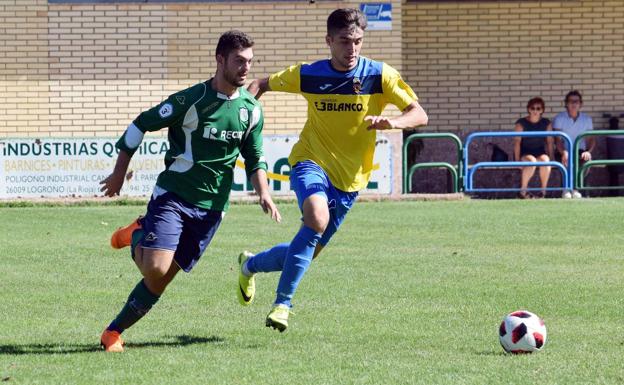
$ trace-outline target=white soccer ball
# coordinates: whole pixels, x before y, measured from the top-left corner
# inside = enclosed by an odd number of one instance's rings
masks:
[[[516,354],[537,352],[542,350],[546,343],[547,337],[547,333],[545,325],[542,319],[535,314],[524,310],[520,310],[511,313],[505,316],[499,328],[499,336],[500,344],[507,353],[512,353]]]

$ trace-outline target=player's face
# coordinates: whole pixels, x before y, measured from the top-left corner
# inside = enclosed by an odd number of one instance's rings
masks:
[[[340,29],[339,32],[333,35],[326,36],[326,41],[330,49],[331,55],[331,64],[336,70],[343,71],[347,71],[353,69],[357,64],[360,53],[362,47],[364,31],[360,28],[355,26]]]
[[[251,47],[244,49],[231,51],[223,61],[223,75],[225,80],[231,85],[235,87],[240,87],[244,85],[246,81],[246,79],[251,67],[251,63],[253,56],[253,51]]]

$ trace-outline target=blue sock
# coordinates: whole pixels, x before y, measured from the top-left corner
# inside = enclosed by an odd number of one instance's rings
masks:
[[[247,264],[247,268],[250,273],[264,272],[281,271],[283,267],[286,256],[290,243],[283,243],[277,245],[270,249],[261,252],[250,258]]]
[[[310,228],[304,225],[295,236],[289,246],[284,263],[277,289],[277,295],[275,304],[283,304],[290,307],[292,298],[304,274],[311,262],[315,248],[322,234],[316,232]]]

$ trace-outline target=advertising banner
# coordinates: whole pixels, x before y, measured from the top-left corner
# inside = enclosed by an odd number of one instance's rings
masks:
[[[47,138],[45,139],[0,139],[0,199],[35,198],[88,197],[102,196],[99,183],[112,172],[117,156],[116,139],[102,138],[73,138],[63,139]],[[168,148],[167,138],[152,138],[146,137],[132,158],[121,195],[133,197],[148,196],[151,192],[159,174],[164,168],[164,155]],[[264,139],[264,148],[267,161],[270,187],[274,195],[287,195],[292,194],[288,180],[290,169],[287,158],[293,145],[297,140],[298,136],[274,136],[266,135]],[[378,138],[372,177],[365,192],[380,194],[390,194],[392,186],[391,144],[381,134]],[[247,195],[254,190],[246,178],[242,157],[237,160],[231,196]]]

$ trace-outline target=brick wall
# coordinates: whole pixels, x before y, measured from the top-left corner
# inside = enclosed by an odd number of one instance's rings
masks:
[[[257,40],[256,58],[252,76],[260,77],[301,60],[309,61],[327,56],[324,35],[326,15],[335,7],[359,4],[339,2],[302,3],[122,4],[50,5],[44,0],[3,0],[0,7],[0,136],[48,136],[117,135],[139,111],[156,103],[170,93],[209,77],[214,71],[213,50],[220,33],[231,28],[242,28]],[[407,81],[415,88],[430,116],[430,131],[469,129],[508,130],[523,113],[526,100],[535,95],[544,96],[551,116],[560,109],[562,96],[572,88],[579,88],[586,97],[585,110],[592,115],[598,128],[607,126],[603,113],[624,113],[624,2],[601,0],[554,1],[405,3],[393,2],[393,30],[367,32],[364,54],[390,63],[402,71]],[[296,132],[305,120],[305,105],[300,98],[270,93],[266,97],[267,132]]]
[[[359,6],[359,2],[241,2],[146,4],[48,4],[46,0],[1,0],[0,8],[0,137],[91,136],[118,136],[138,113],[165,98],[168,94],[208,78],[214,73],[214,49],[219,35],[227,29],[238,28],[249,32],[257,42],[252,77],[261,77],[299,61],[312,61],[329,55],[324,41],[326,16],[336,7]],[[429,131],[511,130],[515,120],[524,114],[526,101],[539,94],[546,100],[549,118],[562,109],[562,98],[569,89],[579,88],[585,96],[585,111],[593,116],[596,128],[606,128],[606,113],[624,114],[624,1],[614,0],[425,2],[393,1],[393,31],[367,31],[363,54],[389,63],[399,69],[416,91],[430,118]],[[304,123],[307,108],[301,97],[271,93],[264,97],[267,133],[296,133]]]
[[[0,5],[0,136],[27,136],[33,126],[39,131],[49,130],[49,100],[50,96],[48,86],[49,73],[47,27],[47,7],[46,3],[15,0],[3,0]]]
[[[406,3],[403,7],[403,75],[415,89],[429,115],[428,131],[453,132],[463,137],[474,131],[513,130],[515,121],[526,114],[526,103],[531,97],[540,96],[545,100],[547,109],[545,116],[550,118],[563,109],[563,98],[570,89],[579,89],[584,95],[584,111],[592,115],[595,129],[607,129],[608,114],[624,114],[624,1],[592,0],[541,1],[457,2],[432,2]],[[500,187],[519,186],[519,171],[489,170],[477,173],[475,186]],[[443,171],[428,169],[414,175],[415,192],[444,192],[447,188],[447,178]],[[433,141],[425,144],[418,162],[438,160],[444,147]],[[590,173],[588,185],[608,185],[608,175],[605,168],[597,168]],[[480,160],[488,159],[491,150],[483,144],[472,153]],[[605,158],[605,139],[599,137],[596,158]],[[550,186],[557,186],[560,182],[559,173],[553,170]],[[511,153],[511,139],[507,143],[498,143]],[[501,193],[494,196],[514,196],[513,193]],[[452,152],[441,157],[452,157]]]
[[[0,137],[93,136],[118,136],[139,112],[157,103],[171,93],[211,77],[215,70],[214,51],[221,32],[235,28],[248,32],[257,41],[251,77],[262,77],[299,61],[311,61],[327,57],[329,52],[324,40],[326,17],[334,8],[348,6],[358,7],[360,3],[338,2],[215,3],[125,4],[48,4],[46,0],[3,0],[0,4],[0,123]],[[305,120],[306,106],[300,97],[283,94],[269,94],[264,97],[267,133],[295,133],[302,127]],[[369,31],[363,54],[387,62],[401,70],[402,63],[401,26],[401,2],[393,1],[393,31]]]
[[[590,0],[534,1],[524,0],[499,2],[491,1],[459,3],[443,2],[406,3],[403,7],[403,74],[421,97],[421,102],[428,112],[431,131],[482,130],[512,130],[516,120],[526,114],[526,102],[535,95],[544,98],[547,108],[546,116],[551,117],[563,109],[563,98],[570,89],[578,89],[584,94],[584,110],[593,116],[595,128],[607,128],[605,113],[624,113],[624,0]]]

